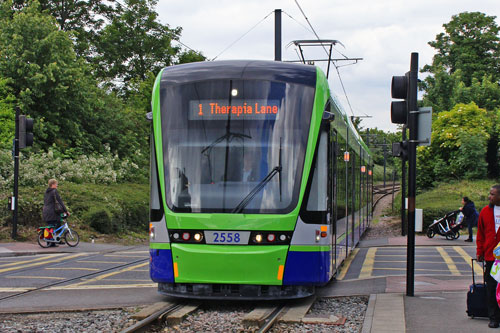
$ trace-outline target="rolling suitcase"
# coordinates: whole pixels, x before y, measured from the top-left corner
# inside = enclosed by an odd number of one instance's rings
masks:
[[[468,315],[473,318],[476,317],[488,317],[487,300],[486,286],[484,282],[484,261],[483,264],[483,283],[475,284],[474,267],[474,261],[475,259],[471,259],[472,267],[472,274],[473,284],[469,286],[469,290],[467,294],[467,309],[466,311]]]

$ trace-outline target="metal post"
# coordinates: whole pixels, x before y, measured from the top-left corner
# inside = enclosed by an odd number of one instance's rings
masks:
[[[281,29],[282,31],[281,14],[282,10],[280,9],[275,9],[275,61],[281,61],[282,59],[282,51],[281,46],[282,42],[281,40],[282,34]]]
[[[383,152],[384,156],[384,168],[383,179],[384,189],[386,185],[386,157],[387,159],[386,153],[387,149],[386,142],[386,138],[384,138]]]
[[[409,110],[408,120],[410,132],[410,139],[408,145],[408,160],[409,164],[408,191],[408,235],[407,258],[407,275],[406,296],[414,296],[414,288],[415,244],[415,207],[416,185],[416,152],[418,136],[418,123],[417,114],[411,111],[417,111],[417,92],[418,62],[418,53],[412,53],[411,57],[410,74],[408,92],[408,112]]]
[[[402,171],[401,169],[402,174],[401,181],[401,200],[402,198],[401,205],[401,232],[402,236],[406,236],[407,232],[406,223],[406,171],[406,159],[407,159],[403,153],[401,160]],[[407,128],[405,124],[402,129],[402,142],[406,141],[406,130]]]
[[[13,218],[12,225],[12,233],[11,237],[15,240],[17,237],[18,208],[18,187],[19,165],[19,121],[20,111],[19,107],[16,107],[15,124],[15,129],[14,152],[14,186],[13,190],[14,202]]]

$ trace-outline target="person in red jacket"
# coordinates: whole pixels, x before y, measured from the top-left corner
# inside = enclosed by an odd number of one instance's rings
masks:
[[[493,250],[500,241],[500,185],[494,185],[491,189],[488,197],[490,204],[481,210],[478,221],[478,227],[476,243],[477,247],[477,260],[480,262],[486,261],[484,277],[486,283],[488,312],[490,321],[488,325],[491,329],[499,327],[500,317],[500,309],[496,300],[496,293],[497,281],[490,275],[490,271],[495,259],[493,254]]]

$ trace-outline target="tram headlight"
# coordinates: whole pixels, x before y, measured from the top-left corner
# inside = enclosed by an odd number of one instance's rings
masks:
[[[203,235],[200,233],[195,233],[194,236],[194,240],[198,242],[199,242],[203,239]]]
[[[173,236],[174,239],[177,240],[178,240],[180,236],[179,233],[174,233]]]
[[[277,237],[273,234],[268,234],[267,237],[267,241],[270,242],[274,242],[276,238]]]
[[[280,235],[280,239],[281,241],[285,241],[286,240],[286,236],[287,235],[284,234]]]
[[[154,240],[155,238],[155,230],[154,226],[150,225],[150,231],[149,229],[150,239]]]
[[[190,233],[186,232],[185,231],[182,235],[182,239],[185,241],[188,241],[191,237]]]
[[[262,236],[261,234],[257,234],[255,237],[255,241],[258,243],[262,242],[263,237]]]

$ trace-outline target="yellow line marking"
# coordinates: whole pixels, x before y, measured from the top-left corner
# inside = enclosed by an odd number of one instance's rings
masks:
[[[284,269],[284,265],[279,265],[279,268],[277,278],[278,280],[282,280],[283,278]]]
[[[147,261],[146,263],[142,263],[137,265],[128,267],[121,270],[109,273],[104,274],[91,279],[73,284],[67,286],[67,288],[80,286],[86,284],[96,281],[102,280],[108,277],[123,273],[125,272],[134,270],[136,268],[142,267],[150,264]]]
[[[18,261],[10,263],[0,265],[0,268],[3,267],[13,266],[28,263],[35,262],[39,262],[42,260],[48,259],[50,258],[59,257],[63,255],[64,254],[57,254],[53,255],[48,255],[43,257],[39,257],[31,260]]]
[[[360,273],[359,278],[366,278],[371,276],[373,271],[374,261],[377,248],[369,248],[365,257],[365,259],[362,265],[362,268]]]
[[[454,246],[453,248],[456,252],[460,254],[460,255],[469,266],[470,267],[472,267],[471,258],[471,257],[463,248],[458,246]],[[474,273],[477,275],[482,276],[483,274],[483,270],[481,266],[476,262],[474,264]]]
[[[122,262],[106,261],[99,261],[83,260],[79,260],[75,262],[84,263],[96,263],[113,264],[124,264],[127,262]]]
[[[6,276],[6,278],[13,278],[18,279],[16,278],[23,279],[52,279],[59,280],[63,280],[66,278],[58,277],[54,277],[36,276],[19,276],[9,275],[11,276]]]
[[[159,285],[156,283],[149,283],[145,284],[135,284],[113,285],[92,285],[76,286],[70,285],[72,286],[57,286],[45,289],[44,291],[63,290],[81,290],[104,289],[109,289],[132,288],[149,288],[153,287],[155,288]]]
[[[118,253],[142,253],[149,254],[149,251],[148,250],[145,250],[141,251],[131,251],[117,252]]]
[[[380,263],[407,263],[407,261],[399,261],[383,260],[378,260],[375,262]],[[420,263],[423,264],[442,264],[442,261],[438,262],[434,261],[415,261],[416,264]]]
[[[442,247],[436,247],[437,250],[440,254],[448,267],[448,268],[452,275],[461,275],[452,259],[451,258]]]
[[[7,293],[26,292],[32,290],[37,288],[26,288],[20,287],[18,288],[12,287],[10,288],[0,288],[0,293]]]
[[[93,271],[97,271],[100,269],[94,268],[87,268],[69,267],[66,267],[62,268],[45,268],[45,270],[84,270]]]
[[[178,265],[175,261],[174,264],[174,277],[177,278],[179,274],[178,273]]]
[[[341,270],[339,274],[336,279],[339,280],[343,280],[353,260],[356,256],[359,251],[359,248],[355,248],[349,255],[344,262],[341,268]]]
[[[375,270],[399,270],[406,271],[406,267],[402,267],[404,268],[372,268]],[[437,269],[415,269],[415,271],[419,271],[428,272],[426,271],[433,272],[443,272],[443,270]]]
[[[117,257],[128,258],[135,257],[140,258],[144,258],[147,256],[135,255],[123,255],[111,254],[107,254],[109,255],[104,255],[104,257]]]
[[[15,267],[0,269],[0,273],[11,271],[24,268],[45,265],[45,264],[59,262],[81,256],[82,256],[87,254],[82,253],[78,253],[78,254],[67,256],[61,258],[49,260],[45,260],[41,261],[39,257],[38,262],[19,266]]]
[[[132,282],[151,282],[151,280],[149,279],[144,280],[146,279],[108,279],[105,281],[115,281]]]

